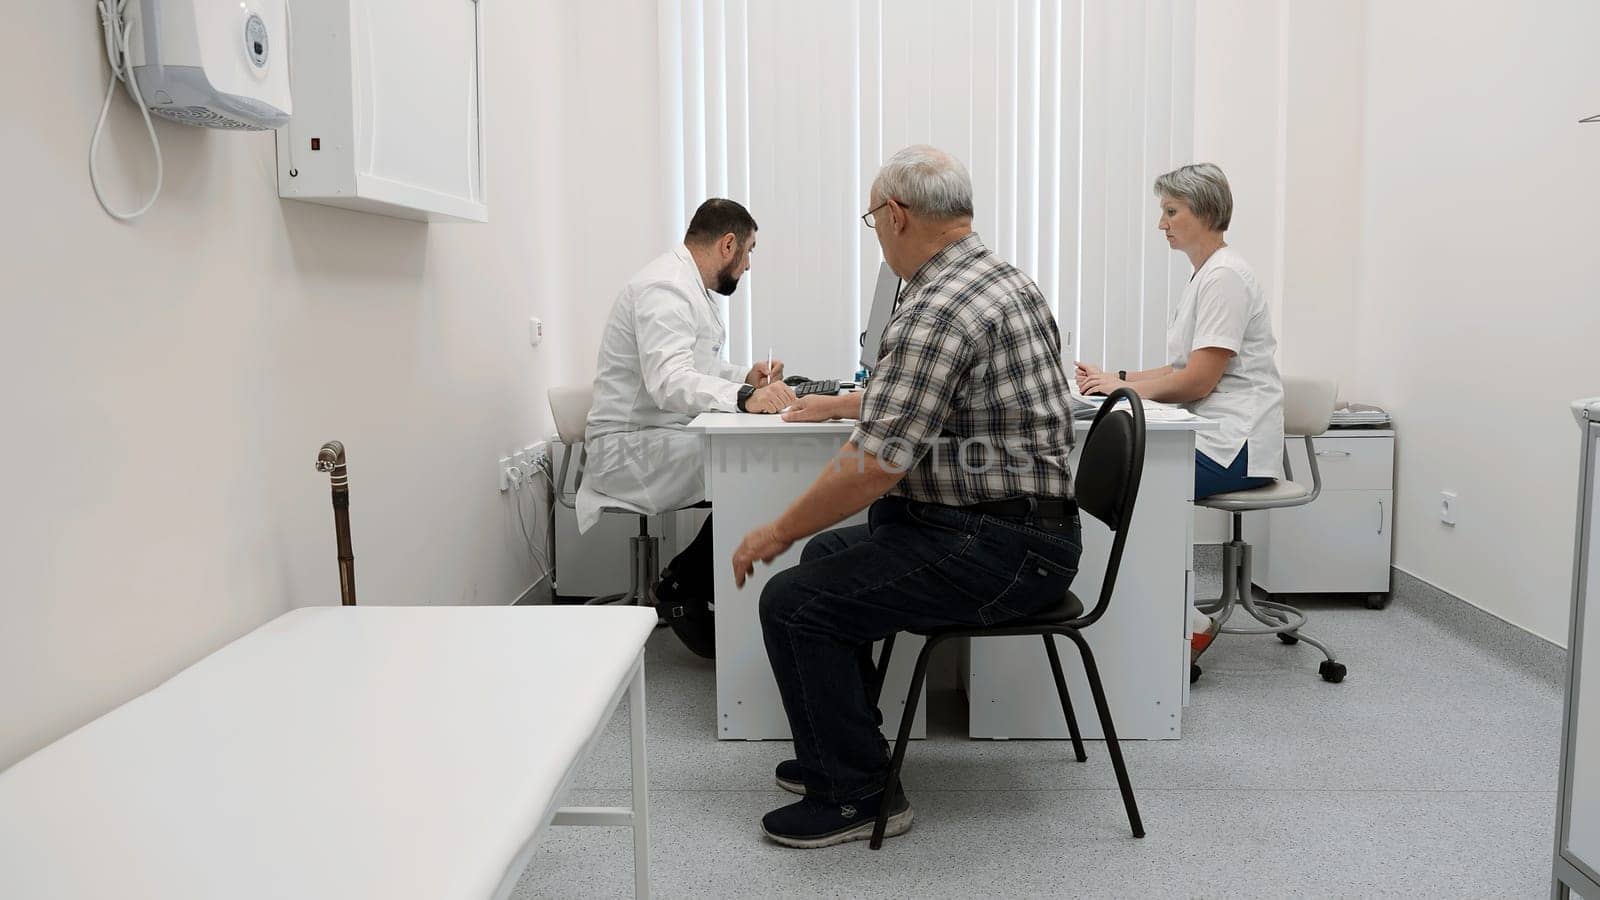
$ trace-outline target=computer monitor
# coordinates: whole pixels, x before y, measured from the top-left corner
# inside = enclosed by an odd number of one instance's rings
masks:
[[[876,366],[881,339],[885,328],[895,308],[901,283],[899,278],[886,263],[881,263],[867,322],[867,330],[862,334],[860,361],[862,367],[870,371]]]

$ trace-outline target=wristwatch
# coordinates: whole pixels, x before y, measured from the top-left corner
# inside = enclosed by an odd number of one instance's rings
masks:
[[[1120,381],[1126,382],[1128,379],[1127,370],[1118,370],[1118,376]]]
[[[746,403],[756,390],[754,386],[747,384],[740,386],[737,397],[737,409],[741,412],[746,412]]]

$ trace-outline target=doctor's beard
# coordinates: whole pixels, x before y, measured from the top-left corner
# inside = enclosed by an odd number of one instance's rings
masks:
[[[735,264],[731,264],[717,274],[716,284],[712,290],[724,296],[731,296],[737,289],[740,279],[739,275],[733,274],[735,270]]]

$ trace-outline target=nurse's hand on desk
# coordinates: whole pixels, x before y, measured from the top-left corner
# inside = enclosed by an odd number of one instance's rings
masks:
[[[1114,375],[1102,372],[1080,381],[1080,390],[1087,395],[1097,395],[1101,394],[1108,395],[1120,388],[1129,386],[1129,383],[1118,378]]]
[[[776,413],[797,400],[792,388],[780,380],[766,386],[758,388],[745,402],[745,411],[753,413]]]
[[[1077,381],[1080,391],[1087,393],[1085,386],[1088,380],[1105,374],[1103,370],[1095,365],[1078,361],[1075,365],[1074,375]]]
[[[772,524],[755,529],[745,536],[735,553],[733,559],[734,576],[737,587],[742,588],[747,578],[753,573],[754,563],[758,560],[764,563],[769,563],[791,546],[792,542],[781,539]]]
[[[782,381],[784,369],[783,361],[774,359],[769,365],[767,361],[757,361],[747,375],[745,382],[753,386],[761,387],[774,382]]]

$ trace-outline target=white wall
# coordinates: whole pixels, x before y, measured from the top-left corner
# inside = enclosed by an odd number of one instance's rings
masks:
[[[278,200],[271,135],[216,133],[157,123],[167,163],[166,190],[152,213],[132,226],[111,221],[94,202],[83,161],[107,76],[93,4],[25,4],[12,9],[7,31],[21,36],[4,60],[6,81],[30,86],[13,97],[0,156],[10,176],[0,239],[5,255],[0,357],[7,439],[0,446],[7,487],[0,553],[0,768],[169,676],[234,637],[294,606],[339,602],[327,479],[311,469],[318,446],[335,437],[350,448],[357,586],[363,603],[510,603],[537,578],[508,500],[496,491],[495,458],[550,432],[544,387],[590,376],[599,327],[612,296],[629,271],[660,250],[655,117],[655,4],[642,0],[581,4],[488,3],[490,224],[433,226]],[[115,199],[125,205],[148,186],[148,150],[132,104],[118,96],[101,153]],[[546,320],[547,342],[535,351],[525,341],[529,314]]]
[[[1262,284],[1270,287],[1268,301],[1276,324],[1280,321],[1282,291],[1278,281],[1282,143],[1280,108],[1282,85],[1279,70],[1280,0],[1207,0],[1196,5],[1194,161],[1215,162],[1228,176],[1235,206],[1227,241],[1252,264]],[[1156,200],[1151,197],[1149,227],[1156,226]]]
[[[1336,376],[1346,399],[1380,402],[1395,415],[1398,437],[1394,564],[1536,634],[1564,643],[1569,596],[1576,438],[1565,401],[1600,392],[1593,337],[1600,329],[1600,258],[1591,245],[1589,219],[1600,195],[1593,173],[1600,158],[1600,126],[1577,126],[1578,117],[1600,111],[1600,75],[1588,40],[1600,27],[1600,7],[1578,0],[1471,6],[1445,2],[1369,3],[1215,0],[1199,6],[1197,65],[1197,157],[1216,159],[1232,178],[1240,211],[1229,239],[1272,277],[1283,371]],[[1461,494],[1460,525],[1439,524],[1436,505],[1442,488]],[[1268,222],[1253,220],[1257,200],[1277,205]]]
[[[1228,174],[1236,203],[1228,241],[1250,261],[1267,290],[1284,373],[1325,375],[1348,383],[1354,367],[1348,349],[1354,340],[1360,245],[1360,195],[1364,68],[1364,16],[1361,4],[1342,0],[1208,0],[1197,7],[1195,160],[1215,162]]]
[[[1569,602],[1578,437],[1565,406],[1570,399],[1600,393],[1596,338],[1600,335],[1600,255],[1595,248],[1595,210],[1600,208],[1600,125],[1576,125],[1579,117],[1600,112],[1600,66],[1595,65],[1594,35],[1600,34],[1600,6],[1586,0],[1545,0],[1527,4],[1368,3],[1358,386],[1393,411],[1399,427],[1395,564],[1541,636],[1565,644]],[[1437,521],[1439,490],[1460,492],[1460,525],[1450,529]]]

